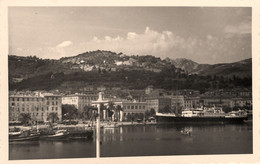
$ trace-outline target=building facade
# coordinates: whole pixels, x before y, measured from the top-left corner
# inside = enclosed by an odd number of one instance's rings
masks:
[[[168,98],[171,98],[171,105],[172,109],[183,109],[185,100],[183,95],[172,95]]]
[[[203,96],[202,98],[201,96],[201,101],[203,106],[211,107],[214,106],[222,106],[231,107],[232,102],[231,98],[227,97],[219,96]]]
[[[184,99],[184,109],[197,108],[201,106],[200,101],[200,97],[194,96],[185,96]]]
[[[92,105],[92,101],[96,101],[98,97],[98,95],[96,94],[71,94],[73,95],[68,95],[62,96],[62,104],[74,105],[79,111],[83,111],[84,107],[86,106],[90,106]]]
[[[62,109],[61,96],[59,95],[51,95],[33,94],[27,95],[29,94],[15,94],[13,95],[9,95],[9,121],[15,121],[19,120],[19,118],[20,114],[24,113],[28,113],[33,121],[47,121],[48,115],[51,113],[57,113],[59,120],[61,120],[62,116]]]
[[[147,103],[145,102],[128,101],[127,101],[123,101],[119,102],[114,102],[115,106],[120,105],[122,109],[122,111],[120,113],[120,121],[132,120],[131,119],[133,118],[138,119],[136,118],[142,119],[144,118],[145,112],[147,109]]]
[[[167,106],[171,107],[171,99],[169,98],[146,98],[147,107],[147,111],[148,110],[154,109],[156,113],[157,111],[158,113],[159,109],[162,109]]]
[[[232,108],[235,107],[252,107],[252,99],[250,98],[243,98],[239,97],[241,98],[232,98],[231,105],[230,107]]]

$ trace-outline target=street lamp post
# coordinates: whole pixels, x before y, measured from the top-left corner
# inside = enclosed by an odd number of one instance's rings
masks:
[[[96,157],[99,158],[100,158],[100,113],[101,103],[108,103],[108,101],[103,99],[103,94],[104,94],[103,92],[99,92],[99,96],[97,101],[93,101],[92,104],[97,104],[98,109],[98,113],[96,125]]]

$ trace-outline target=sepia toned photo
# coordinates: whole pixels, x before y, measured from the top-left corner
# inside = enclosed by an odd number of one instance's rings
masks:
[[[252,7],[244,6],[233,7],[197,6],[81,6],[9,6],[7,15],[8,27],[8,134],[8,161],[13,161],[63,159],[101,159],[139,157],[166,157],[204,156],[213,155],[217,158],[226,155],[254,155],[253,147],[254,143],[253,136],[253,103],[252,30]]]

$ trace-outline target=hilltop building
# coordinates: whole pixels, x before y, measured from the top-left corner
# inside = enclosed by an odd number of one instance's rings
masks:
[[[154,87],[151,85],[150,85],[146,87],[145,90],[145,94],[149,95],[150,94],[153,92]]]

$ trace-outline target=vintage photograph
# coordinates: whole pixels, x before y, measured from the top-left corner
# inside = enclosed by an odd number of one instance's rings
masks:
[[[8,86],[8,124],[8,146],[9,160],[31,160],[81,158],[134,157],[167,156],[208,155],[240,155],[253,154],[253,135],[252,66],[252,7],[193,7],[161,6],[147,7],[143,6],[95,7],[86,6],[48,7],[41,7],[9,6],[8,11]]]

